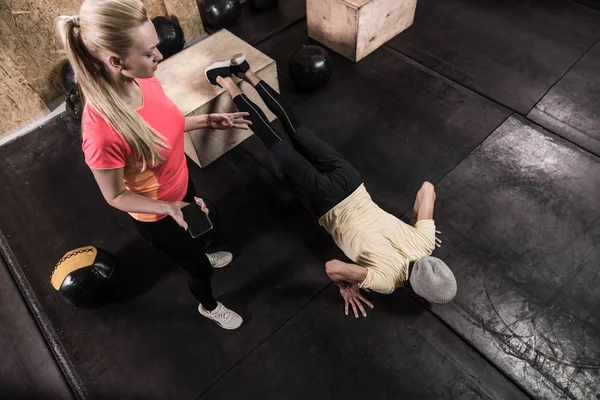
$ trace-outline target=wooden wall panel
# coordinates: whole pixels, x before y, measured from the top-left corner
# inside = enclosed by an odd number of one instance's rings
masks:
[[[60,83],[60,77],[57,72],[57,66],[64,57],[60,50],[60,44],[55,34],[54,21],[55,16],[62,14],[72,15],[78,10],[81,0],[55,0],[51,2],[46,2],[31,0],[11,0],[10,2],[0,1],[0,14],[2,37],[8,39],[2,44],[9,56],[33,88],[46,104],[63,93]]]
[[[183,30],[186,41],[204,32],[203,26],[197,4],[195,0],[165,0],[165,5],[168,12],[172,18],[177,19]]]
[[[32,120],[46,115],[49,111],[35,91],[28,85],[26,80],[22,74],[4,51],[0,47],[0,118],[3,122],[0,126],[0,135],[5,134],[24,126]]]
[[[151,19],[158,16],[167,16],[168,14],[167,9],[163,0],[142,0],[145,6],[149,17]]]
[[[31,92],[36,93],[46,105],[65,94],[60,81],[60,66],[66,58],[55,32],[54,19],[59,15],[73,15],[78,13],[82,0],[0,0],[0,46],[3,56],[0,69],[13,71],[9,74],[4,73],[3,89],[20,88],[27,82],[27,95],[21,90],[17,96],[31,96]],[[162,15],[177,19],[182,26],[187,41],[204,31],[195,0],[143,0],[150,18]],[[16,76],[15,71],[20,73],[18,81],[8,84],[5,80]],[[17,118],[13,124],[18,120],[27,120],[29,113],[25,113],[22,117]],[[3,97],[3,101],[12,102]],[[32,107],[30,102],[27,107]]]
[[[65,57],[55,32],[54,23],[55,17],[59,15],[73,15],[77,13],[83,0],[57,0],[49,1],[27,0],[0,0],[0,36],[3,40],[0,44],[16,65],[17,69],[21,71],[32,87],[47,104],[54,99],[64,94],[60,81],[59,67]],[[187,40],[203,31],[202,25],[195,0],[144,0],[151,17],[162,15],[170,15],[176,17],[182,25]]]

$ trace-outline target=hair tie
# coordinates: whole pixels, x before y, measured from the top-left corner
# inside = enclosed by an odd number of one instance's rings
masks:
[[[72,15],[72,20],[74,27],[80,27],[80,20],[78,15],[74,15],[73,17]]]

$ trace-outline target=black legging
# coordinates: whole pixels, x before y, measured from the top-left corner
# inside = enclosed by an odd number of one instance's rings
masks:
[[[216,309],[217,303],[213,295],[211,281],[213,269],[202,247],[203,236],[193,240],[188,231],[181,228],[173,218],[166,217],[156,222],[142,222],[134,220],[136,227],[143,237],[154,247],[164,252],[189,274],[188,286],[191,292],[207,311]],[[189,178],[187,193],[182,201],[193,204],[196,193],[193,182]],[[216,211],[212,206],[209,210],[210,219],[215,219]]]
[[[302,204],[314,217],[319,218],[353,192],[363,182],[360,174],[332,147],[318,138],[298,120],[287,101],[264,81],[260,81],[255,88],[266,105],[280,120],[292,142],[286,140],[269,122],[263,111],[244,94],[236,96],[233,100],[239,110],[248,112],[253,131],[270,151],[271,159],[278,177],[289,185]]]

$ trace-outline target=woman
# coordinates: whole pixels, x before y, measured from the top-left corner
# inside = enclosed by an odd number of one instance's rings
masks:
[[[245,110],[253,124],[254,133],[268,149],[274,168],[280,179],[287,183],[303,205],[331,235],[338,246],[355,264],[332,260],[326,263],[326,271],[331,280],[337,284],[345,301],[345,314],[348,315],[350,305],[356,318],[359,311],[366,318],[366,312],[362,303],[372,308],[372,304],[360,294],[360,288],[387,294],[409,283],[415,293],[430,302],[443,304],[452,301],[458,288],[453,273],[443,261],[430,256],[435,247],[441,245],[433,220],[435,197],[435,190],[431,183],[425,182],[417,193],[414,205],[414,226],[409,225],[383,210],[374,203],[366,189],[359,173],[333,148],[318,138],[300,122],[285,99],[252,71],[243,54],[236,54],[229,60],[215,62],[204,71],[209,83],[225,88],[240,112]],[[232,80],[231,75],[235,75],[252,85],[266,105],[280,120],[290,140],[286,140],[269,122],[262,110],[248,98]]]
[[[162,56],[157,49],[157,34],[140,0],[84,0],[78,16],[62,16],[57,18],[57,28],[85,100],[82,122],[83,149],[86,162],[91,169],[102,193],[108,204],[131,215],[140,234],[153,245],[167,254],[190,275],[189,288],[199,303],[198,312],[226,329],[237,329],[243,321],[239,315],[215,300],[211,285],[212,269],[226,266],[232,259],[231,253],[204,254],[199,243],[190,237],[181,208],[194,201],[208,216],[208,209],[202,199],[195,197],[195,189],[189,176],[184,149],[184,132],[202,128],[220,129],[237,128],[247,129],[250,122],[243,119],[246,113],[216,114],[185,117],[166,96],[154,75]]]

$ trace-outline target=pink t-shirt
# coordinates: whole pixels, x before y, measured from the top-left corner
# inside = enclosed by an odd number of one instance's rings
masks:
[[[143,97],[143,106],[136,111],[146,122],[150,126],[165,137],[169,147],[160,150],[165,160],[162,164],[155,168],[140,172],[133,161],[133,155],[130,147],[109,125],[94,109],[86,104],[82,118],[82,134],[83,138],[82,147],[87,165],[94,169],[111,169],[124,168],[124,182],[127,189],[140,195],[154,199],[169,202],[181,201],[186,194],[188,181],[188,172],[184,150],[184,130],[185,120],[183,115],[177,107],[166,95],[157,79],[153,78],[135,80],[141,89]],[[136,220],[150,222],[162,219],[165,215],[147,214],[131,214]]]

